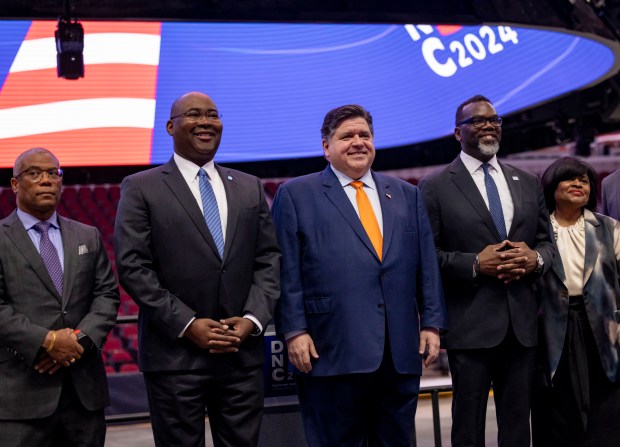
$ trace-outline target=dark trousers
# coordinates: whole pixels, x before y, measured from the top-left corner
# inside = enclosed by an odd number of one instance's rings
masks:
[[[156,447],[205,447],[205,406],[208,414],[215,447],[253,447],[257,445],[264,404],[264,391],[263,374],[261,366],[242,368],[223,362],[219,362],[208,370],[158,373],[148,372],[144,374]]]
[[[372,373],[342,375],[325,377],[299,376],[297,381],[299,398],[307,441],[310,447],[409,447],[415,444],[412,440],[415,414],[418,398],[420,375],[397,374],[388,348],[379,369]]]
[[[486,412],[489,392],[492,384],[495,399],[498,430],[498,447],[530,447],[530,405],[536,349],[522,346],[515,337],[513,332],[510,328],[506,337],[497,347],[482,349],[448,350],[448,359],[453,381],[452,426],[452,447],[485,447],[485,432]]]
[[[553,378],[553,387],[542,386],[536,387],[533,400],[532,415],[533,443],[534,447],[615,447],[620,445],[620,383],[612,383],[607,377],[603,369],[597,346],[592,333],[583,301],[578,299],[571,303],[563,352],[556,372]]]
[[[76,393],[70,374],[66,374],[63,383],[59,404],[55,412],[50,417],[30,420],[0,420],[0,446],[7,447],[104,447],[106,428],[104,410],[88,411],[81,403]]]

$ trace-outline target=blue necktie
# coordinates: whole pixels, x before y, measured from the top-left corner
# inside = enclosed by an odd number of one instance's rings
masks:
[[[205,220],[217,247],[220,257],[223,258],[224,245],[224,241],[219,211],[214,192],[209,180],[209,176],[203,168],[201,168],[198,173],[199,179],[199,185],[203,208],[203,212]]]
[[[41,234],[39,246],[39,250],[47,270],[59,295],[63,296],[63,272],[58,253],[56,248],[51,241],[49,237],[49,229],[51,225],[49,222],[39,222],[32,227]]]
[[[487,194],[489,206],[489,210],[502,241],[507,239],[506,227],[499,193],[495,182],[489,172],[490,163],[483,163],[482,168],[484,172],[484,178]]]

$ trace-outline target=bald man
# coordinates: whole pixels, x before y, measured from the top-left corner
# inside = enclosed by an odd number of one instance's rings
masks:
[[[191,92],[180,97],[173,103],[166,129],[173,139],[174,155],[165,165],[127,177],[122,184],[115,230],[116,259],[121,283],[139,306],[139,359],[147,387],[154,437],[157,446],[205,446],[204,410],[207,406],[215,446],[243,447],[257,445],[263,406],[263,384],[264,330],[271,318],[279,295],[279,251],[268,207],[260,180],[247,174],[219,166],[213,162],[221,140],[223,125],[213,99],[203,93]]]

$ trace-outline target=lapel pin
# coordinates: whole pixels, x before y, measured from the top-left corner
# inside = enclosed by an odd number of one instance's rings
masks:
[[[227,179],[229,180],[233,180],[233,177],[230,175],[228,175]]]
[[[517,176],[512,176],[512,179],[516,181],[520,180],[519,179],[519,177]]]
[[[386,197],[389,199],[393,198],[392,197],[391,194],[387,193],[385,193]]]

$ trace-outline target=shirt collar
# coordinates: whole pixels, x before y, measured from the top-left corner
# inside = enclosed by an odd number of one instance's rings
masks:
[[[176,164],[179,170],[188,184],[194,182],[192,181],[197,181],[197,176],[198,172],[201,167],[196,164],[184,158],[176,153],[175,152],[173,156]],[[202,166],[202,167],[207,173],[212,180],[213,176],[218,174],[213,159]]]
[[[22,223],[24,227],[28,232],[33,226],[41,221],[35,217],[28,213],[18,208],[17,211],[17,215],[19,219]],[[59,229],[58,216],[55,211],[50,218],[45,221],[49,222],[54,228]]]
[[[481,161],[471,156],[463,151],[461,151],[460,154],[461,159],[469,173],[472,174],[478,170],[479,170],[481,166],[484,162]],[[495,154],[488,162],[495,170],[497,172],[501,172],[498,160]]]
[[[330,164],[330,167],[340,182],[341,186],[345,187],[355,180],[351,178],[343,173],[337,170],[334,166]],[[364,185],[372,189],[376,189],[375,182],[370,169],[362,177],[356,180],[363,181]]]

